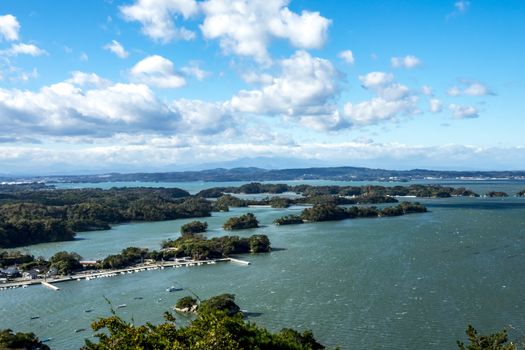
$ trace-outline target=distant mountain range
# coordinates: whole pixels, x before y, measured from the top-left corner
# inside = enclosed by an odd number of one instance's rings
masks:
[[[375,169],[360,167],[344,167],[320,167],[285,169],[265,169],[254,167],[242,167],[229,169],[221,168],[193,171],[138,173],[112,173],[96,175],[73,175],[38,177],[11,177],[2,179],[2,181],[44,181],[49,183],[56,182],[128,182],[133,181],[156,182],[178,182],[201,181],[217,182],[221,181],[280,181],[303,180],[331,180],[354,181],[402,181],[418,179],[514,179],[525,180],[525,171],[445,171],[418,169],[408,170],[397,170]]]

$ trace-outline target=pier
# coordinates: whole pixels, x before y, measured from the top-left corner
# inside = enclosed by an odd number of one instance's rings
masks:
[[[40,283],[43,285],[43,286],[53,290],[58,291],[61,289],[53,285],[52,284],[45,281],[44,281]]]
[[[233,262],[244,265],[250,265],[250,262],[228,257],[224,258],[209,260],[193,260],[185,258],[171,261],[156,262],[152,264],[142,264],[126,268],[110,270],[84,271],[73,275],[54,278],[27,280],[8,283],[4,284],[0,284],[0,290],[13,289],[22,287],[25,288],[31,285],[35,285],[40,284],[48,288],[57,291],[61,289],[53,284],[71,281],[80,281],[84,280],[88,281],[94,279],[112,277],[146,271],[161,270],[168,268],[174,268],[189,267],[207,265],[212,265],[224,262]]]

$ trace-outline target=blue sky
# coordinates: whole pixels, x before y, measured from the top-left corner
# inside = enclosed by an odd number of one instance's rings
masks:
[[[525,169],[524,125],[525,95],[524,2],[472,0],[406,1],[164,0],[89,1],[1,0],[0,13],[0,174],[169,170],[250,157],[296,160],[293,164],[353,165],[398,169],[420,168],[445,169]]]

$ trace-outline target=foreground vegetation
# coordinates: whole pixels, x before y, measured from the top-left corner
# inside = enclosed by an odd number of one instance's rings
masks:
[[[203,302],[213,301],[213,306],[202,307],[193,321],[187,326],[178,328],[175,324],[176,318],[168,311],[164,315],[166,321],[158,325],[149,323],[139,326],[125,321],[112,310],[112,316],[100,319],[92,323],[92,329],[97,332],[95,336],[97,341],[85,339],[85,346],[80,350],[111,350],[118,349],[129,350],[133,349],[230,350],[234,349],[243,350],[259,349],[264,350],[316,350],[326,348],[317,341],[311,331],[299,332],[289,328],[284,328],[277,333],[273,333],[264,328],[244,320],[240,312],[229,313],[222,303],[225,299],[229,303],[233,296],[228,293]],[[525,345],[509,342],[506,330],[486,335],[479,335],[475,328],[469,325],[466,331],[468,342],[457,341],[458,350],[512,350],[525,349]],[[8,329],[0,331],[0,349],[49,350],[48,346],[44,344],[32,333],[14,333]],[[350,349],[352,344],[345,344]]]

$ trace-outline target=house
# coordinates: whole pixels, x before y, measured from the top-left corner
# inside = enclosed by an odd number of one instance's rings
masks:
[[[9,278],[14,278],[21,277],[21,274],[17,267],[9,267],[5,269],[0,269],[0,274],[2,274],[6,278],[11,279]]]
[[[22,274],[22,277],[33,280],[38,278],[39,271],[35,269],[34,269],[27,271]]]

